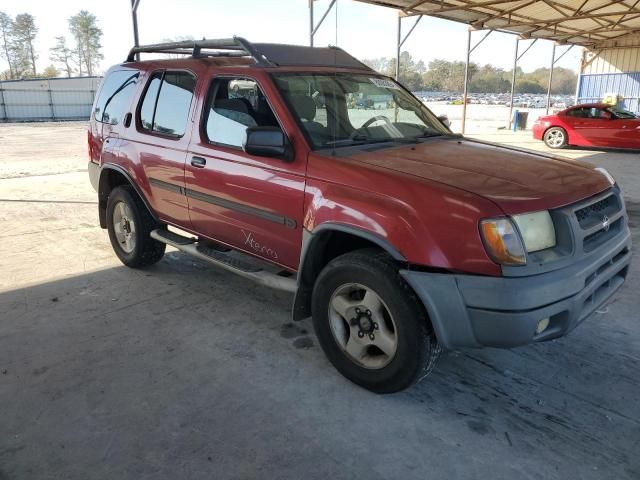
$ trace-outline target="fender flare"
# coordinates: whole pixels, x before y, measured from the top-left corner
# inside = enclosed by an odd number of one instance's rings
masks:
[[[98,180],[99,218],[101,227],[106,229],[106,208],[107,196],[105,196],[103,192],[105,175],[104,174],[106,170],[112,170],[123,176],[127,182],[135,191],[140,198],[151,215],[154,219],[159,222],[159,218],[155,212],[151,207],[146,197],[136,183],[132,179],[129,173],[122,167],[118,165],[107,163],[101,165]]]
[[[308,272],[315,270],[312,262],[314,257],[313,253],[315,249],[324,247],[321,240],[327,237],[322,233],[337,232],[343,232],[366,240],[378,246],[389,254],[395,261],[407,263],[406,258],[400,253],[398,249],[385,239],[376,234],[358,227],[337,223],[330,222],[319,225],[311,231],[304,228],[300,262],[298,273],[298,287],[294,299],[292,311],[293,321],[302,320],[310,315],[311,297],[313,286],[313,280]]]

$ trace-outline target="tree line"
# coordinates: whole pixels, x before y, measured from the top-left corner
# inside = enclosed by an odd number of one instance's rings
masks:
[[[436,59],[425,65],[422,60],[415,61],[409,53],[405,51],[401,53],[399,77],[400,82],[412,91],[432,91],[458,93],[462,93],[464,88],[464,81],[465,63],[461,61],[449,61],[441,59]],[[475,93],[510,93],[513,70],[507,71],[501,68],[490,65],[481,66],[475,63],[469,63],[469,91]],[[516,93],[546,94],[548,84],[549,68],[540,68],[526,74],[519,66],[516,70]],[[557,67],[554,71],[551,94],[574,94],[577,80],[577,74],[569,69]],[[380,57],[363,61],[375,70],[383,74],[394,76],[396,68],[396,58]]]
[[[103,58],[101,41],[103,33],[97,24],[97,17],[86,10],[82,10],[68,19],[69,32],[72,39],[71,43],[65,34],[56,37],[56,44],[49,49],[49,58],[53,63],[45,68],[41,73],[37,71],[36,62],[38,55],[34,45],[38,32],[34,16],[28,13],[20,13],[13,18],[4,12],[0,11],[0,57],[4,59],[8,65],[8,69],[0,73],[0,80],[10,80],[34,78],[45,78],[56,77],[62,74],[68,77],[85,75],[90,76],[95,75],[100,62]]]

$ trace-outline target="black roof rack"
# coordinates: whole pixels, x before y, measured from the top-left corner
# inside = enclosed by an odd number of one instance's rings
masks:
[[[227,39],[211,39],[179,41],[134,47],[131,49],[127,58],[127,62],[135,61],[137,53],[165,53],[190,55],[195,58],[210,57],[245,57],[252,58],[257,65],[266,67],[285,66],[331,66],[372,71],[372,69],[343,50],[335,46],[315,48],[303,46],[266,43],[253,44],[240,36]]]
[[[273,66],[266,58],[258,53],[250,42],[240,37],[234,36],[233,38],[223,39],[213,39],[189,40],[132,47],[127,58],[127,62],[131,62],[135,60],[136,54],[141,53],[156,53],[189,54],[194,57],[228,56],[243,57],[251,57],[255,60],[257,64],[265,66]]]

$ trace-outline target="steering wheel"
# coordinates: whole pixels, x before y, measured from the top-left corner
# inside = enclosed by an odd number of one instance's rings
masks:
[[[389,126],[393,125],[390,119],[383,115],[378,115],[369,119],[360,127],[354,130],[350,136],[350,139],[352,139],[358,135],[360,131],[367,128],[371,125],[377,121],[383,121]]]

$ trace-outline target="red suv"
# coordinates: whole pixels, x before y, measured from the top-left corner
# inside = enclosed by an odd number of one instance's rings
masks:
[[[511,347],[553,339],[566,334],[607,300],[623,283],[629,267],[631,242],[625,207],[618,185],[606,171],[588,165],[466,139],[453,133],[410,92],[390,78],[380,75],[340,49],[250,43],[238,38],[162,44],[134,48],[125,63],[112,67],[106,75],[94,105],[89,128],[89,173],[99,199],[99,217],[121,262],[131,267],[145,267],[162,259],[166,244],[267,286],[295,293],[293,319],[312,317],[318,340],[332,364],[350,380],[377,393],[402,390],[430,372],[442,348],[473,347]],[[136,54],[149,53],[181,53],[185,58],[136,61]]]

